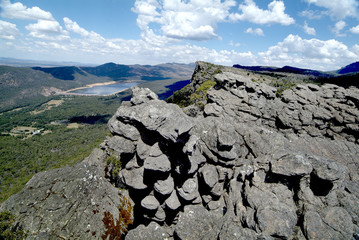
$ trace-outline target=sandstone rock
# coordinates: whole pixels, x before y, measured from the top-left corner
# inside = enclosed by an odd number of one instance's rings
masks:
[[[165,180],[158,180],[154,185],[154,189],[159,193],[162,195],[167,195],[171,194],[174,189],[174,181],[172,177],[170,176]]]
[[[294,228],[297,222],[297,216],[295,210],[285,205],[277,203],[279,204],[268,205],[262,208],[258,209],[256,214],[259,228],[262,232],[274,237],[284,238],[288,239],[293,233]]]
[[[143,182],[144,172],[144,167],[140,167],[142,168],[136,168],[131,170],[123,169],[120,171],[120,175],[122,178],[123,183],[127,186],[134,189],[141,190],[146,189],[147,187],[147,185]]]
[[[200,175],[203,181],[206,185],[207,187],[212,188],[213,188],[216,183],[218,182],[219,178],[217,170],[215,166],[213,165],[207,164],[202,167],[200,171]]]
[[[118,207],[121,203],[121,196],[118,189],[114,188],[103,176],[103,169],[98,168],[102,163],[96,159],[89,159],[72,167],[62,168],[36,174],[26,185],[24,189],[17,194],[12,196],[5,202],[1,206],[1,211],[7,210],[12,212],[16,216],[21,226],[28,231],[28,238],[37,239],[51,239],[60,238],[69,239],[73,238],[82,239],[100,239],[106,228],[102,221],[104,217],[104,212],[110,212],[116,220],[120,214]],[[99,156],[95,154],[90,158],[95,158]]]
[[[169,240],[174,238],[172,238],[173,232],[172,234],[170,230],[166,229],[155,222],[151,222],[148,226],[142,225],[140,225],[136,228],[130,231],[126,236],[126,240],[149,240],[147,239],[160,240],[167,239]]]
[[[301,176],[308,175],[312,172],[313,168],[310,161],[305,156],[299,155],[287,155],[282,157],[276,161],[272,161],[271,164],[271,169],[273,173],[288,176]]]
[[[158,209],[160,204],[159,203],[157,199],[153,196],[150,195],[146,197],[141,201],[141,206],[146,209],[149,210],[156,210]]]
[[[195,240],[202,239],[206,239],[210,240],[211,239],[216,240],[219,232],[219,228],[215,220],[207,210],[203,206],[199,205],[189,205],[184,207],[184,211],[180,213],[178,221],[175,228],[175,235],[178,239]]]
[[[133,155],[135,150],[135,145],[132,141],[119,136],[114,136],[107,139],[106,144],[108,147],[108,148],[113,150],[117,156],[121,157],[122,156],[125,154]]]
[[[131,99],[131,103],[134,105],[138,105],[152,100],[158,100],[158,96],[153,92],[150,89],[146,88],[133,87],[131,88],[133,95]]]
[[[166,155],[163,154],[157,157],[150,157],[146,158],[144,162],[144,166],[145,170],[155,171],[164,172],[169,172],[171,169],[171,164]]]
[[[198,180],[195,176],[195,178],[190,178],[185,181],[181,187],[177,190],[180,197],[187,201],[191,201],[199,197],[198,186]]]
[[[178,198],[177,195],[176,191],[172,191],[171,195],[166,199],[165,203],[167,207],[171,210],[177,210],[181,205],[181,203]]]
[[[344,180],[346,172],[346,169],[339,163],[330,159],[325,159],[320,157],[314,156],[309,156],[309,159],[312,163],[314,170],[315,175],[322,179],[330,181]]]
[[[113,116],[109,121],[108,123],[108,127],[111,133],[115,135],[119,135],[130,140],[135,141],[139,139],[140,138],[140,134],[138,130],[133,126],[132,126],[129,124],[125,124],[117,120],[115,116]]]
[[[175,142],[184,134],[188,133],[194,125],[188,116],[184,114],[178,106],[173,104],[167,104],[163,101],[159,101],[155,100],[155,101],[146,102],[142,104],[133,106],[121,106],[117,111],[115,116],[121,121],[125,123],[137,123],[144,127],[148,131],[156,131],[161,136],[165,139],[170,141]]]

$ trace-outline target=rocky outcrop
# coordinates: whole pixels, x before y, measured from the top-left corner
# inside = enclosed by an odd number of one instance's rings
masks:
[[[357,108],[358,90],[354,88],[346,89],[330,85],[320,87],[313,85],[301,85],[292,90],[286,90],[280,97],[276,97],[276,89],[264,84],[253,82],[245,70],[227,71],[224,67],[219,74],[216,70],[210,75],[217,83],[208,93],[208,102],[196,117],[189,117],[176,105],[159,100],[155,94],[147,89],[134,88],[131,101],[123,102],[108,124],[112,134],[88,160],[74,167],[42,173],[50,179],[45,181],[41,174],[36,175],[27,185],[25,189],[4,203],[1,207],[9,210],[19,217],[19,223],[28,229],[40,229],[41,234],[52,234],[72,238],[71,231],[82,237],[86,236],[95,231],[94,239],[101,237],[106,228],[103,222],[104,212],[109,211],[118,220],[120,199],[117,188],[127,187],[134,210],[134,223],[124,239],[359,239],[359,183],[358,160],[359,150],[357,129],[359,113]],[[80,186],[87,194],[81,195],[82,191],[74,191],[73,198],[89,200],[86,208],[80,210],[92,213],[91,198],[100,212],[90,219],[79,217],[75,206],[65,211],[68,196],[56,211],[47,208],[59,190],[40,201],[32,198],[46,194],[46,189],[54,189],[55,179],[67,179],[62,191]],[[71,225],[52,224],[59,218],[56,214],[70,212],[74,218],[69,218]],[[81,224],[89,225],[90,231],[85,235],[75,232],[74,227],[84,229]],[[46,216],[46,221],[36,221],[29,216]],[[93,223],[88,221],[97,221],[97,230],[92,229]],[[203,74],[195,72],[193,81]],[[30,230],[31,236],[39,237],[34,230]],[[42,180],[46,182],[44,190],[40,187]],[[197,71],[206,68],[198,64]],[[82,179],[92,187],[85,187]],[[74,177],[70,173],[79,171]],[[193,88],[200,83],[192,83]],[[36,194],[30,192],[38,188]]]
[[[108,227],[104,223],[104,213],[109,213],[117,219],[120,214],[119,206],[123,205],[125,198],[129,196],[126,191],[120,191],[108,182],[103,174],[104,164],[104,152],[97,148],[89,157],[82,162],[74,166],[36,174],[26,185],[20,192],[12,196],[1,205],[1,210],[7,210],[15,214],[18,224],[27,231],[29,239],[101,239]]]

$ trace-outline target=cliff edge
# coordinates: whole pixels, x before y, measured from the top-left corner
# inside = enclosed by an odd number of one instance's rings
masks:
[[[189,88],[193,93],[209,80],[215,83],[202,100],[202,105],[194,110],[193,106],[185,109],[189,116],[178,106],[161,101],[150,89],[133,88],[133,97],[129,102],[123,102],[108,124],[111,135],[83,162],[75,166],[37,174],[27,184],[23,190],[3,203],[0,210],[8,210],[16,216],[17,224],[28,231],[28,239],[119,239],[125,228],[129,229],[124,239],[359,239],[359,109],[359,92],[357,88],[344,88],[329,84],[321,86],[310,84],[297,85],[278,94],[278,90],[263,82],[253,81],[253,73],[246,70],[212,66],[199,61]]]

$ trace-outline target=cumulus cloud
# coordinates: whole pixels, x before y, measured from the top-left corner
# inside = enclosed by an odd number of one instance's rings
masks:
[[[253,28],[249,28],[244,32],[251,34],[260,36],[264,36],[264,33],[262,29],[261,28],[251,29]]]
[[[156,23],[160,25],[160,30],[165,37],[177,39],[204,40],[219,38],[217,31],[217,23],[227,21],[229,14],[229,9],[236,4],[234,0],[227,0],[223,1],[219,0],[210,0],[206,1],[192,0],[187,1],[175,0],[164,0],[160,2],[153,0],[136,0],[135,5],[131,10],[138,14],[137,24],[143,32],[150,30],[149,23]]]
[[[351,32],[355,34],[359,34],[359,25],[356,26],[351,28],[350,31]]]
[[[279,1],[275,0],[268,4],[268,10],[264,10],[259,8],[253,0],[245,0],[244,3],[239,5],[239,9],[242,13],[231,14],[230,18],[232,21],[243,20],[258,24],[273,24],[277,23],[283,25],[290,25],[296,22],[295,20],[287,14],[285,12],[285,6],[283,1]]]
[[[66,17],[63,19],[65,26],[66,30],[67,30],[76,34],[78,34],[83,37],[90,39],[93,42],[104,41],[105,39],[99,34],[93,31],[88,31],[85,29],[79,26],[77,22],[75,22],[70,19]]]
[[[341,20],[342,21],[337,22],[332,30],[335,34],[336,36],[341,37],[346,36],[345,34],[341,32],[345,27],[346,26],[346,22]]]
[[[299,36],[290,34],[281,42],[276,45],[271,47],[265,52],[260,52],[258,55],[261,63],[267,65],[289,65],[314,69],[325,70],[332,70],[344,65],[343,63],[350,63],[359,58],[358,54],[351,50],[343,43],[333,39],[325,41],[317,39],[303,39]]]
[[[2,20],[0,20],[0,37],[1,39],[10,40],[14,40],[16,35],[18,35],[20,34],[15,24],[10,23]]]
[[[358,15],[358,10],[359,2],[356,0],[303,0],[310,4],[314,4],[317,6],[322,7],[327,9],[327,14],[331,16],[332,18],[337,19],[343,19],[347,17],[357,17]]]
[[[316,31],[315,28],[311,27],[309,27],[307,23],[306,21],[303,27],[304,30],[307,34],[312,35],[316,35]]]
[[[29,35],[36,38],[39,38],[51,40],[60,40],[67,39],[69,38],[68,33],[67,31],[63,30],[62,26],[56,21],[52,20],[38,20],[37,23],[27,25],[25,28],[30,32]]]
[[[51,13],[43,10],[38,7],[27,8],[26,6],[19,2],[13,3],[13,4],[8,0],[1,0],[0,4],[1,10],[1,14],[0,12],[1,17],[5,18],[14,19],[21,19],[36,20],[40,19],[41,20],[54,20],[54,19]]]

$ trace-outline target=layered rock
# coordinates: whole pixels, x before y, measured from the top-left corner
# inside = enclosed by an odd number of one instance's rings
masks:
[[[286,90],[280,97],[276,97],[276,89],[264,84],[253,82],[245,70],[227,71],[224,67],[221,74],[215,71],[210,75],[216,82],[216,86],[208,92],[208,101],[203,112],[194,117],[187,116],[178,106],[159,100],[155,94],[147,89],[134,88],[131,101],[123,102],[108,124],[112,135],[106,139],[88,165],[86,161],[74,167],[44,173],[48,178],[45,189],[51,189],[61,174],[66,180],[64,191],[72,186],[82,187],[87,194],[82,196],[79,190],[74,195],[76,199],[94,199],[96,208],[101,212],[91,220],[84,220],[84,225],[94,226],[88,221],[97,221],[98,227],[93,239],[100,238],[100,230],[106,230],[102,223],[103,212],[110,211],[117,219],[119,199],[116,187],[127,188],[134,207],[135,223],[124,239],[357,239],[359,235],[359,183],[358,160],[359,150],[357,128],[359,115],[357,107],[359,96],[357,88],[343,89],[330,84],[320,87],[313,85],[301,85],[292,90]],[[71,224],[53,224],[59,217],[55,213],[65,212],[66,200],[56,212],[47,207],[37,211],[43,202],[51,206],[52,193],[41,201],[32,198],[45,193],[40,186],[44,175],[38,174],[29,182],[24,190],[4,203],[0,208],[9,210],[19,217],[19,224],[30,230],[32,237],[37,238],[35,230],[39,228],[45,234],[53,233],[68,238],[71,231],[75,231],[74,237],[88,237],[91,231],[85,235],[79,235],[73,228],[83,226],[70,218]],[[82,186],[83,174],[90,174],[97,179],[89,189]],[[194,88],[200,85],[199,72],[195,72],[192,84]],[[37,225],[31,216],[46,216],[47,220]],[[32,195],[30,187],[34,185],[39,190]],[[91,205],[86,205],[85,212],[91,212]],[[207,69],[199,65],[197,71]],[[70,174],[78,171],[75,177]],[[72,216],[77,216],[75,209]]]

